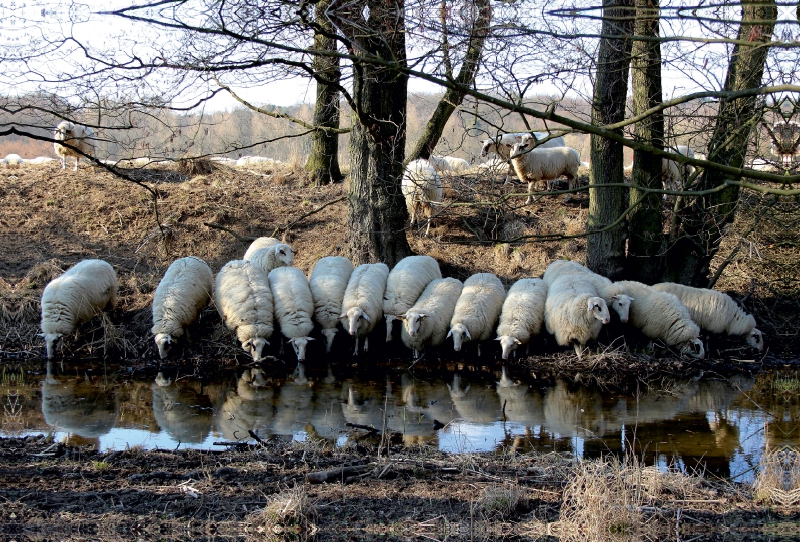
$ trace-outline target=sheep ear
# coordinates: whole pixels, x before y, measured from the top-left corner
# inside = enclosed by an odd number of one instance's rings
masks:
[[[424,313],[420,313],[419,316],[420,319],[423,319],[428,317],[428,314]]]
[[[311,341],[315,340],[315,339],[311,337],[307,337],[305,338],[309,341]]]
[[[347,318],[347,314],[346,313],[342,313],[344,314],[341,314],[339,318],[342,319]]]
[[[46,336],[46,334],[44,333],[38,333],[37,336],[43,338],[47,337]]]
[[[367,322],[372,323],[372,321],[368,316],[366,313],[362,313],[362,316]]]
[[[630,298],[631,303],[632,302],[635,301],[635,298]]]
[[[406,319],[406,315],[404,314],[402,315],[396,315],[395,318],[401,320],[405,321]]]
[[[498,336],[495,340],[497,341],[501,341],[502,337]]]
[[[593,310],[594,306],[594,305],[593,301],[589,300],[588,301],[588,309],[586,309],[590,312]]]
[[[520,340],[515,338],[514,341],[515,339],[516,344],[520,345],[522,344]]]
[[[447,338],[451,337],[453,332],[452,333],[452,329],[451,329],[446,336],[446,338]]]
[[[619,298],[619,296],[615,295],[611,297],[613,298],[611,299],[618,300]]]
[[[243,343],[242,346],[244,348],[252,347],[253,346],[253,342],[252,339],[249,339]]]
[[[467,337],[471,340],[471,336],[468,330],[468,328],[467,330],[465,326],[465,333]]]

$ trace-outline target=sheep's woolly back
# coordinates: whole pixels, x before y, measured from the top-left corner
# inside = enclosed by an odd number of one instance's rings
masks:
[[[462,291],[456,304],[453,316],[450,322],[451,328],[457,324],[463,324],[470,333],[471,339],[464,340],[482,341],[490,338],[497,322],[507,293],[502,283],[493,273],[479,273],[471,276],[464,282]]]
[[[273,297],[275,319],[278,321],[282,334],[288,338],[296,338],[307,337],[313,329],[312,317],[314,310],[312,295],[306,277],[300,269],[293,267],[280,267],[271,271],[268,276],[269,282]]]
[[[684,345],[698,339],[700,332],[700,328],[692,319],[688,310],[675,295],[657,290],[652,287],[636,281],[620,281],[614,284],[624,289],[630,297],[634,299],[630,309],[630,324],[641,330],[643,334],[652,339],[660,339],[670,346]]]
[[[41,300],[41,329],[44,334],[59,333],[66,335],[72,332],[78,324],[87,321],[108,305],[113,308],[116,304],[118,283],[114,268],[105,261],[93,259],[81,261],[63,274],[51,281],[44,289]]]
[[[383,298],[389,273],[388,267],[382,263],[364,264],[357,267],[353,272],[348,283],[342,303],[342,313],[346,313],[350,309],[356,307],[361,308],[370,320],[367,333],[372,330],[377,322],[382,318]]]
[[[596,339],[602,327],[602,321],[594,317],[592,312],[588,311],[589,300],[601,301],[604,307],[606,303],[600,298],[591,293],[577,293],[573,290],[566,288],[556,290],[557,282],[549,289],[545,304],[545,323],[547,331],[554,335],[558,344],[564,346],[569,346],[573,340],[583,346],[592,340]]]
[[[314,304],[314,315],[317,322],[325,329],[335,328],[340,319],[344,295],[351,275],[354,269],[352,262],[344,257],[331,256],[323,258],[317,261],[312,271],[309,284]]]
[[[538,335],[541,331],[544,319],[544,312],[548,289],[546,283],[540,279],[522,279],[515,282],[509,290],[503,303],[497,330],[497,336],[509,336],[517,339],[522,343],[527,342],[531,336]]]
[[[196,320],[199,313],[208,305],[211,300],[213,284],[213,273],[209,266],[202,259],[190,256],[176,260],[170,265],[155,292],[152,305],[153,325],[151,330],[154,335],[165,334],[175,338],[182,336],[185,328]]]
[[[448,160],[444,156],[438,155],[431,155],[428,160],[429,165],[438,173],[452,173],[453,170]]]
[[[383,314],[388,315],[402,315],[415,303],[426,287],[433,280],[442,278],[440,268],[435,259],[429,256],[410,256],[401,260],[389,273],[383,298]]]
[[[228,328],[237,333],[237,338],[243,343],[251,339],[261,338],[269,339],[273,332],[273,301],[267,274],[251,263],[243,260],[238,260],[227,263],[216,276],[215,299],[216,308]]]
[[[607,278],[595,273],[579,263],[574,261],[566,260],[556,260],[548,266],[543,276],[544,282],[549,286],[554,281],[561,276],[573,273],[580,273],[591,282],[598,294],[601,294],[602,290],[613,283]]]
[[[674,283],[663,283],[652,286],[657,290],[675,295],[686,306],[693,321],[703,329],[712,333],[725,333],[731,335],[747,335],[755,328],[756,324],[755,318],[741,309],[730,296],[714,290],[691,287]]]
[[[288,244],[279,243],[268,247],[259,248],[252,252],[249,257],[245,259],[261,269],[267,274],[277,267],[290,266],[293,264],[293,257],[291,248]]]
[[[428,217],[433,215],[432,203],[441,202],[443,194],[443,186],[440,177],[436,171],[426,160],[418,159],[409,163],[403,174],[401,185],[401,190],[410,214],[415,215],[417,206],[421,206]]]
[[[464,159],[451,156],[444,156],[444,160],[446,160],[455,174],[461,174],[466,173],[470,169],[470,165],[468,161]]]
[[[404,324],[401,333],[401,339],[406,346],[414,350],[421,351],[427,346],[438,346],[444,343],[449,329],[450,321],[463,288],[462,282],[454,278],[441,278],[429,283],[414,305],[405,313],[423,314],[428,315],[420,321],[419,330],[413,338],[409,335]]]
[[[12,169],[17,168],[27,162],[20,156],[16,154],[9,154],[1,160],[3,164],[4,164],[6,168]]]
[[[571,181],[577,178],[580,161],[580,155],[576,150],[568,147],[562,147],[546,148],[538,147],[514,157],[511,162],[518,177],[523,181],[531,182],[556,179],[562,175],[567,176]]]
[[[250,258],[253,254],[256,251],[263,248],[268,248],[277,245],[281,243],[281,241],[273,237],[260,237],[251,243],[251,244],[246,251],[242,259],[245,260],[250,260]]]

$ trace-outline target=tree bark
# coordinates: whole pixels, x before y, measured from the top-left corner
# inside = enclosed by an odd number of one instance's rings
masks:
[[[340,96],[338,86],[341,75],[338,58],[321,54],[314,54],[312,67],[317,76],[316,100],[313,119],[314,126],[318,127],[339,128],[340,120],[339,100]],[[305,168],[310,177],[317,186],[343,180],[338,161],[339,133],[317,129],[311,135],[311,150]],[[333,26],[324,14],[330,5],[332,0],[321,0],[315,7],[315,20],[314,51],[335,52],[337,45],[336,40],[329,36],[334,32]]]
[[[349,255],[354,264],[383,262],[391,267],[411,253],[404,228],[408,215],[401,187],[406,136],[407,75],[396,69],[406,67],[404,16],[404,2],[400,0],[368,0],[349,4],[341,19],[335,21],[351,41],[349,48],[352,55],[388,60],[395,64],[383,65],[354,61],[353,87],[354,107],[349,149],[351,170],[348,197],[348,241]]]
[[[718,251],[728,225],[732,222],[740,191],[738,186],[728,186],[722,190],[706,196],[695,198],[681,213],[675,240],[668,252],[664,279],[697,286],[707,286],[711,262]],[[742,0],[742,20],[731,58],[723,90],[734,91],[760,87],[777,13],[774,0]],[[708,146],[708,159],[737,168],[743,167],[748,144],[761,116],[762,100],[755,97],[720,100],[715,129]],[[698,189],[707,190],[740,179],[714,170],[705,170],[697,183]]]
[[[598,231],[612,224],[622,216],[626,208],[625,189],[621,187],[591,188],[595,185],[607,183],[621,183],[623,179],[623,149],[621,144],[593,133],[591,140],[590,203],[586,230],[591,234],[588,239],[588,267],[594,271],[615,280],[622,277],[625,260],[625,225],[620,224],[606,231]],[[603,0],[603,12],[602,37],[600,43],[592,109],[592,123],[599,126],[624,121],[631,46],[634,19],[633,0]],[[616,133],[622,134],[622,130],[617,128]]]
[[[467,87],[472,84],[478,69],[484,43],[489,31],[491,20],[492,12],[489,0],[474,0],[473,9],[474,13],[473,17],[474,23],[471,30],[466,54],[458,75],[455,79],[456,83]],[[425,159],[429,158],[440,139],[446,124],[455,109],[462,103],[466,93],[462,91],[451,89],[447,89],[433,114],[429,120],[421,137],[408,157],[409,161],[420,158]],[[448,79],[452,79],[452,71],[449,67],[449,57],[446,63],[448,67],[446,75]],[[445,53],[449,55],[449,49],[446,38],[445,29],[444,39]],[[443,29],[446,28],[447,18],[444,13],[442,19]]]
[[[664,243],[662,205],[662,197],[656,194],[645,195],[636,187],[661,188],[662,170],[662,158],[636,149],[634,159],[630,198],[631,205],[643,198],[641,202],[629,214],[629,236],[625,275],[630,279],[646,283],[658,282],[663,264],[663,247]],[[662,100],[660,41],[634,40],[631,55],[631,67],[633,95],[633,114],[638,115],[661,104]],[[659,0],[635,0],[636,12],[634,31],[636,37],[655,38],[659,37]],[[664,148],[664,122],[662,113],[658,112],[636,123],[634,137],[636,141],[660,149]]]

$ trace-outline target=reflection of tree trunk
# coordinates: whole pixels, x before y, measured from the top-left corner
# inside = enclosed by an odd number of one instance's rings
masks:
[[[643,199],[637,208],[633,209],[629,216],[629,230],[628,255],[626,263],[626,277],[646,283],[658,282],[662,262],[661,253],[663,245],[663,225],[661,211],[661,196],[651,193]],[[656,41],[635,40],[632,46],[631,60],[632,66],[633,108],[635,116],[661,104],[662,98],[661,72],[660,68],[661,58],[660,43]],[[634,163],[630,197],[631,205],[644,195],[635,187],[661,188],[662,158],[637,150],[634,154]],[[659,37],[659,0],[635,0],[637,12],[634,31],[636,36],[647,37]],[[662,149],[664,133],[663,114],[658,112],[637,123],[635,127],[635,138],[638,142]]]
[[[488,0],[474,0],[474,22],[465,58],[455,82],[461,85],[470,86],[473,82],[478,69],[483,47],[489,28],[492,13],[490,4]],[[435,111],[429,120],[421,137],[410,154],[409,161],[419,158],[428,159],[436,146],[452,113],[463,101],[465,93],[457,90],[448,89],[438,104]],[[443,15],[443,28],[447,21]],[[452,78],[452,72],[448,72],[447,76]]]
[[[317,54],[313,60],[313,69],[319,78],[317,82],[316,100],[313,121],[314,126],[320,127],[339,128],[340,113],[339,108],[339,91],[337,87],[340,77],[339,58]],[[342,180],[338,159],[338,134],[330,131],[317,130],[311,134],[311,149],[305,168],[317,186]],[[334,33],[333,25],[323,14],[330,5],[330,0],[323,0],[315,5],[315,21],[320,26],[314,37],[314,51],[336,52],[336,41],[324,34]],[[325,84],[319,79],[329,80],[332,84]]]
[[[624,121],[631,45],[630,35],[633,31],[633,0],[604,0],[602,34],[599,50],[592,111],[592,121],[596,126]],[[622,223],[610,230],[594,233],[588,238],[588,266],[594,271],[615,280],[621,277],[625,258],[625,229]],[[591,137],[591,165],[590,186],[605,183],[621,183],[623,179],[623,157],[621,144],[594,134]],[[625,190],[621,187],[591,188],[587,229],[590,233],[605,227],[618,220],[625,210]],[[622,135],[622,129],[617,129],[618,134]]]
[[[408,215],[400,186],[403,167],[406,133],[407,76],[392,67],[355,61],[353,71],[353,95],[355,103],[350,141],[350,181],[348,199],[348,239],[349,255],[355,264],[381,261],[392,267],[397,261],[410,254],[404,227]],[[347,5],[347,11],[337,25],[358,47],[351,47],[350,54],[387,60],[392,59],[401,67],[406,67],[403,1],[366,0],[365,4],[355,3]],[[362,13],[368,13],[368,20],[364,19]]]
[[[700,286],[706,286],[711,262],[718,250],[727,226],[733,221],[735,208],[739,198],[739,187],[730,185],[722,191],[696,198],[681,212],[675,241],[669,249],[665,279]],[[739,42],[734,46],[724,87],[727,92],[760,87],[777,11],[774,0],[742,0],[742,21],[737,38]],[[716,126],[708,146],[708,157],[716,162],[736,168],[743,167],[750,134],[757,128],[761,113],[761,103],[755,96],[720,100]],[[740,179],[712,169],[703,172],[697,184],[699,190],[706,190]],[[740,42],[751,42],[747,46]]]

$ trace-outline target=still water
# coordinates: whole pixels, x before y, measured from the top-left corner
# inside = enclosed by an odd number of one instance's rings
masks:
[[[212,380],[184,374],[160,375],[148,380],[123,375],[107,376],[102,367],[74,367],[51,363],[41,367],[9,372],[3,377],[4,411],[0,436],[53,433],[57,439],[97,446],[101,451],[139,445],[150,448],[224,448],[217,442],[249,439],[248,429],[265,439],[320,439],[344,446],[351,438],[348,423],[389,430],[407,445],[423,444],[454,453],[554,451],[584,458],[633,452],[650,464],[696,469],[741,481],[748,481],[765,447],[800,446],[797,374],[736,375],[728,378],[701,373],[682,380],[662,380],[624,394],[598,386],[581,386],[556,379],[544,381],[519,368],[452,366],[440,369],[388,370],[366,372],[349,367],[303,367],[270,376],[260,369],[237,369]]]

